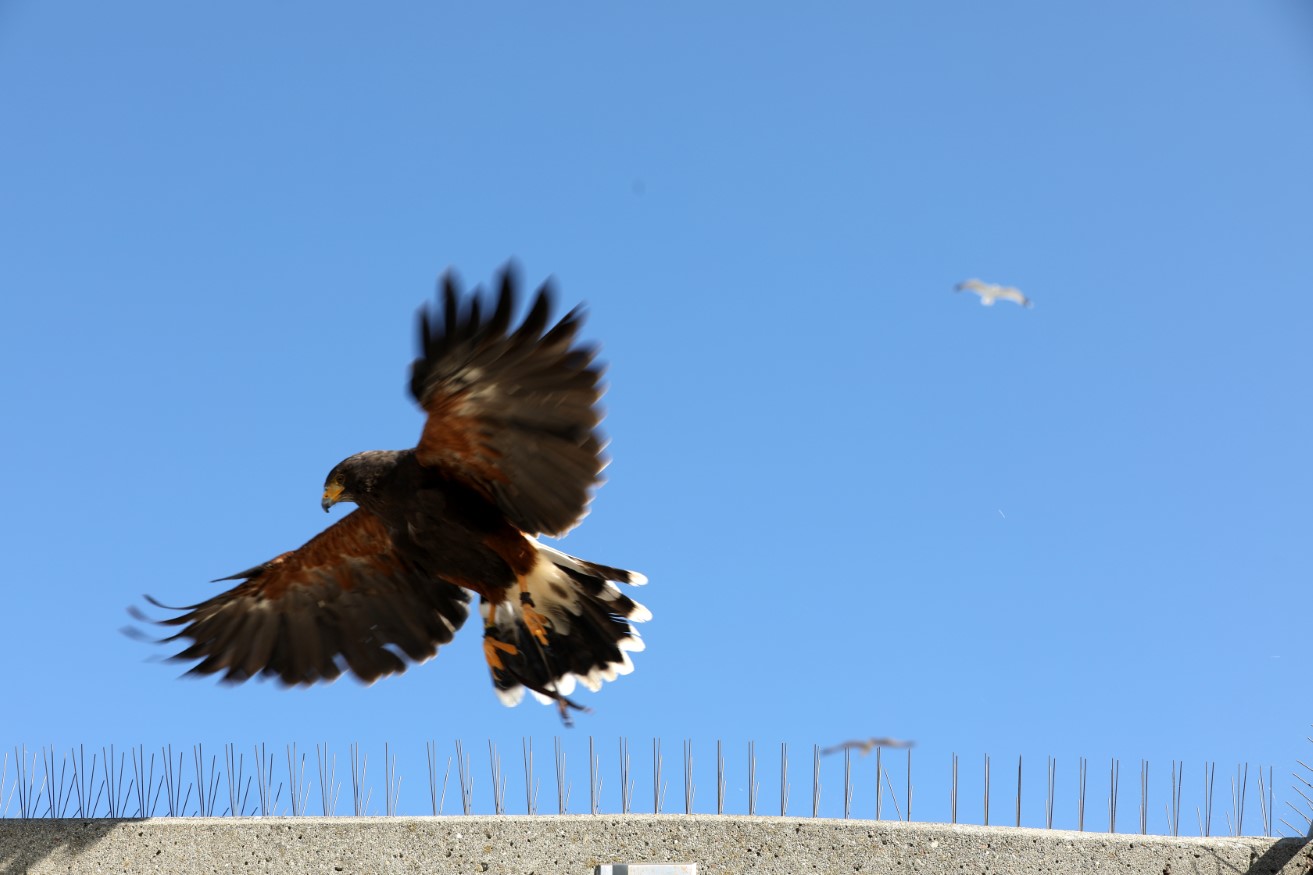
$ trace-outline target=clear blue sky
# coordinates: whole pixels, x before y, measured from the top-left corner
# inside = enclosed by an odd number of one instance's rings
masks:
[[[1193,794],[1204,762],[1274,764],[1283,793],[1313,716],[1307,705],[1313,255],[1313,13],[1300,2],[652,4],[39,3],[0,4],[0,390],[4,411],[2,744],[237,745],[361,741],[379,772],[384,740],[399,750],[404,809],[423,810],[424,739],[500,744],[516,800],[520,737],[537,738],[547,805],[550,736],[562,734],[579,769],[589,733],[609,752],[627,734],[644,799],[651,738],[664,738],[673,806],[680,739],[696,739],[700,807],[712,804],[714,739],[735,751],[729,793],[741,801],[743,746],[757,739],[767,799],[779,741],[791,743],[796,814],[809,810],[809,745],[877,733],[917,740],[917,818],[947,818],[949,753],[963,756],[963,818],[978,820],[979,757],[1032,764],[1026,822],[1040,822],[1044,756],[1059,757],[1059,823],[1074,821],[1075,757],[1091,758],[1093,808],[1111,756],[1123,758],[1123,806],[1132,806],[1140,757],[1153,762],[1153,828],[1160,829],[1170,760],[1185,759]],[[310,692],[187,681],[118,631],[142,593],[185,604],[216,591],[208,582],[297,546],[325,525],[319,489],[330,466],[356,450],[413,446],[423,420],[403,391],[416,309],[448,265],[479,281],[514,255],[531,281],[555,274],[568,304],[584,299],[610,367],[606,425],[614,461],[588,520],[562,544],[572,553],[646,572],[652,620],[634,674],[585,699],[595,710],[566,733],[549,707],[502,708],[490,690],[476,623],[430,663],[368,689],[348,680]],[[968,275],[1020,286],[1036,305],[983,307],[950,288]],[[838,761],[827,761],[826,811],[837,812]],[[875,805],[865,777],[853,802],[862,813]]]

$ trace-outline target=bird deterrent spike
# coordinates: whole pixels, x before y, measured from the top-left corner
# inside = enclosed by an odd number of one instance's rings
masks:
[[[951,810],[951,823],[956,825],[958,812],[958,755],[954,752],[952,755],[950,806]]]
[[[725,763],[723,752],[723,742],[719,738],[717,741],[717,814],[723,814],[726,788]]]
[[[786,816],[789,795],[787,743],[781,742],[781,765],[780,804],[780,816]]]
[[[748,813],[750,816],[755,815],[756,811],[756,793],[757,792],[755,742],[749,740],[748,747],[748,783],[747,787],[748,799]]]
[[[685,739],[683,752],[684,778],[684,814],[691,814],[694,800],[695,792],[692,769],[692,739]]]
[[[852,796],[851,767],[851,748],[844,747],[844,774],[843,803],[844,819],[850,818],[850,812]]]

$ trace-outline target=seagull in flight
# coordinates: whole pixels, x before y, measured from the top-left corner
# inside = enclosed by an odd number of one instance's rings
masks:
[[[912,748],[916,742],[884,737],[873,737],[862,740],[853,740],[845,741],[821,751],[825,756],[841,751],[855,749],[860,751],[862,755],[867,754],[876,747],[899,748]]]
[[[996,300],[1001,299],[1012,301],[1025,308],[1033,308],[1033,303],[1015,287],[1006,287],[1001,285],[984,282],[974,278],[958,283],[953,289],[958,292],[969,291],[979,295],[982,306],[992,306]]]

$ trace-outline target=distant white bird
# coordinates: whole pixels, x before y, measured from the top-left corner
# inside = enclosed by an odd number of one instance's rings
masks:
[[[953,289],[958,292],[969,291],[979,295],[982,306],[992,306],[996,300],[1001,299],[1012,301],[1026,308],[1031,308],[1034,304],[1015,287],[1007,287],[996,284],[988,283],[973,278],[957,284]]]

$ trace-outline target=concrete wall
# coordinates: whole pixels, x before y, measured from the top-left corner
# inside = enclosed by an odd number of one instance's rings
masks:
[[[701,875],[728,873],[826,873],[832,875],[859,873],[1019,875],[1023,873],[1068,873],[1084,875],[1229,875],[1233,873],[1303,875],[1313,871],[1313,848],[1303,840],[1171,838],[990,827],[868,821],[685,815],[586,815],[416,818],[285,818],[102,820],[0,820],[0,875],[82,872],[184,873],[423,873],[427,875],[590,875],[593,866],[606,863],[697,862]]]

